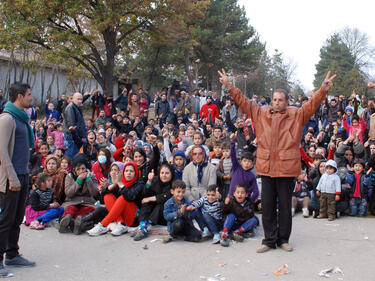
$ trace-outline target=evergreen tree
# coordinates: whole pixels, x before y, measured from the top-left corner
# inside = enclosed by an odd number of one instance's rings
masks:
[[[353,90],[363,91],[366,87],[366,86],[363,74],[361,73],[354,57],[347,46],[341,41],[339,34],[333,34],[327,41],[320,51],[320,60],[316,67],[315,79],[313,83],[315,88],[319,88],[328,70],[337,75],[335,82],[331,90],[332,94],[342,94],[349,96]]]

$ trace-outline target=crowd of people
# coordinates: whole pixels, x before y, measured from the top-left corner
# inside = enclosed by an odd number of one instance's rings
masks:
[[[279,149],[281,140],[269,140],[257,134],[257,129],[263,130],[265,120],[257,117],[277,109],[275,98],[253,96],[248,100],[252,114],[247,114],[237,106],[244,100],[233,102],[233,88],[220,96],[215,92],[196,89],[190,93],[173,85],[151,95],[148,91],[124,88],[119,96],[113,99],[96,90],[84,94],[62,95],[56,104],[46,99],[43,118],[37,118],[37,108],[25,106],[31,131],[29,135],[30,159],[18,174],[29,174],[29,186],[26,196],[25,224],[40,231],[50,224],[56,224],[60,233],[80,234],[86,230],[91,237],[109,232],[116,236],[126,233],[129,227],[138,226],[132,234],[134,240],[138,241],[148,236],[151,225],[167,225],[169,234],[163,241],[168,242],[180,238],[194,242],[211,237],[212,243],[230,246],[230,240],[241,241],[246,237],[252,236],[259,223],[256,213],[263,210],[262,185],[256,170],[272,173],[274,166],[269,164],[272,153],[265,151],[260,144],[269,143]],[[281,176],[292,177],[294,189],[291,202],[287,204],[293,217],[300,210],[303,217],[333,220],[343,215],[366,216],[368,212],[375,215],[375,114],[375,99],[354,93],[349,97],[338,95],[325,98],[322,104],[314,104],[318,100],[302,94],[295,98],[285,92],[285,98],[292,109],[280,118],[299,118],[298,112],[305,112],[302,134],[299,151],[280,151],[277,161],[282,161]],[[16,157],[24,157],[24,147],[13,146],[11,152],[14,165]],[[293,176],[297,167],[291,159],[300,158],[302,167],[297,178]],[[84,113],[83,103],[90,98],[92,115]],[[3,110],[8,113],[15,101],[14,96]],[[295,133],[287,130],[283,135],[287,136]],[[11,186],[14,174],[8,177]]]

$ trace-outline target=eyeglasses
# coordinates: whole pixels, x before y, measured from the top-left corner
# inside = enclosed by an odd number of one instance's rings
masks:
[[[203,152],[198,152],[196,153],[191,154],[194,156],[200,155],[199,156],[203,155]]]

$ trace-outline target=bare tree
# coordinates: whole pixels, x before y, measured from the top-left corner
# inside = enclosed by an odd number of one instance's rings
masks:
[[[344,27],[340,32],[340,37],[342,41],[349,49],[355,60],[355,62],[361,70],[365,71],[374,66],[375,62],[374,58],[375,52],[375,47],[371,45],[369,37],[366,33],[362,33],[358,28],[354,28]]]

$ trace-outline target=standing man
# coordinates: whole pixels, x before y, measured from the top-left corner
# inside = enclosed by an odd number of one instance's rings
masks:
[[[18,243],[20,231],[20,226],[24,217],[29,175],[28,164],[30,156],[30,149],[34,147],[34,136],[33,131],[29,123],[29,118],[25,110],[31,106],[32,101],[32,97],[29,85],[17,83],[12,85],[9,90],[9,101],[5,106],[4,111],[0,116],[0,156],[0,260],[0,277],[5,277],[10,276],[9,272],[4,268],[3,261],[5,253],[5,265],[21,267],[35,266],[35,262],[31,262],[19,255],[19,248]]]
[[[81,107],[83,103],[83,99],[82,94],[78,93],[74,93],[72,99],[72,100],[66,108],[64,112],[63,132],[64,134],[66,151],[66,155],[72,158],[78,153],[80,146],[79,148],[74,139],[81,140],[86,137],[87,132],[86,131],[86,127],[82,112]]]
[[[219,73],[221,83],[228,88],[235,103],[254,121],[256,130],[258,147],[257,152],[256,168],[257,174],[261,176],[262,180],[262,195],[261,193],[263,211],[262,220],[265,237],[262,242],[262,246],[256,250],[258,253],[262,253],[278,246],[286,251],[292,251],[292,247],[289,244],[289,239],[292,227],[291,202],[294,178],[300,174],[301,170],[301,159],[299,148],[301,137],[303,127],[326,97],[329,90],[333,85],[332,81],[337,75],[330,76],[329,71],[320,89],[314,94],[312,98],[301,107],[287,107],[288,103],[286,91],[280,89],[274,92],[272,102],[272,106],[265,106],[259,107],[259,105],[245,97],[239,89],[232,87],[224,70]],[[279,209],[277,214],[277,204]]]

